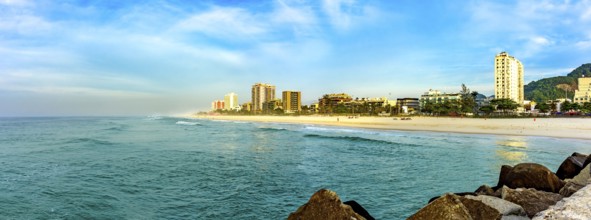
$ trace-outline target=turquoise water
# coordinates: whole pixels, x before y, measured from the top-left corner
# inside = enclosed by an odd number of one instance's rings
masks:
[[[391,131],[264,123],[244,123],[159,117],[143,118],[0,118],[0,217],[10,219],[283,219],[308,200],[315,191],[326,188],[336,191],[343,201],[355,200],[361,204],[377,219],[403,219],[420,209],[431,197],[450,191],[455,192],[472,191],[482,184],[496,185],[500,165],[534,161],[555,170],[565,157],[574,152],[591,153],[591,141],[553,138]]]

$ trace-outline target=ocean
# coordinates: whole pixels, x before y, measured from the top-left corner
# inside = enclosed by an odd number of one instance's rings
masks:
[[[342,201],[355,200],[367,209],[377,219],[404,219],[425,205],[430,198],[444,193],[473,191],[482,184],[495,185],[501,165],[512,165],[523,162],[537,162],[555,171],[565,158],[574,152],[591,153],[591,141],[558,138],[372,130],[321,126],[200,120],[168,117],[66,117],[62,118],[0,118],[0,219],[284,219],[307,201],[315,191],[326,188],[337,192]]]

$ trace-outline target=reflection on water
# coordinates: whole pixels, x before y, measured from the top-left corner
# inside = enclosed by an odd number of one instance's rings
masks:
[[[525,137],[511,137],[510,139],[506,140],[498,140],[496,143],[497,145],[502,146],[520,148],[527,148],[527,143],[525,139]]]
[[[529,157],[525,151],[527,147],[527,141],[525,137],[510,137],[507,139],[498,140],[496,143],[499,148],[496,152],[497,157],[508,162],[519,163],[524,161]]]
[[[497,156],[501,157],[499,158],[501,159],[513,162],[521,162],[527,159],[527,155],[525,152],[519,151],[513,151],[501,150],[501,149],[496,151]]]

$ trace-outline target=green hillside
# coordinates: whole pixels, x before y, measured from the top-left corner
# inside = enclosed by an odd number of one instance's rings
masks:
[[[577,89],[577,79],[583,75],[587,76],[591,76],[591,63],[587,63],[589,64],[584,64],[574,70],[570,73],[565,76],[561,76],[546,78],[537,81],[533,81],[524,86],[525,99],[540,102],[548,100],[552,100],[565,97],[565,91],[556,87],[561,84],[566,84],[572,87],[572,91],[568,91],[568,98],[572,99],[574,94],[574,90]]]

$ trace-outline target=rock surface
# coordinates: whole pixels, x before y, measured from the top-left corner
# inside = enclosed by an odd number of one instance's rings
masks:
[[[483,195],[477,196],[470,196],[468,195],[464,197],[467,199],[477,200],[493,208],[497,211],[498,211],[500,215],[505,216],[509,216],[513,215],[518,216],[526,216],[526,213],[524,209],[520,206],[516,204],[496,197]]]
[[[473,219],[467,209],[462,203],[458,195],[450,194],[446,194],[440,197],[421,209],[413,215],[406,220],[426,220],[437,219],[441,220],[464,219],[469,220]]]
[[[521,206],[525,211],[529,217],[533,217],[537,213],[546,209],[550,206],[555,204],[564,197],[555,193],[540,191],[533,189],[527,189],[521,188],[517,189],[513,189],[506,187],[502,187],[502,199],[503,199]]]
[[[532,188],[543,191],[550,192],[558,193],[564,184],[565,183],[556,176],[556,175],[543,165],[532,163],[522,163],[517,165],[510,170],[506,175],[502,176],[503,172],[503,167],[501,171],[501,175],[499,178],[499,182],[500,186],[504,185],[510,188],[516,189],[517,188]]]
[[[353,211],[353,209],[348,205],[343,204],[337,194],[333,191],[322,189],[312,195],[307,203],[299,207],[297,211],[292,213],[288,216],[288,220],[309,219],[317,219],[338,220],[342,219],[353,220],[360,220],[365,219],[360,215]]]
[[[561,219],[581,219],[579,220],[591,219],[591,185],[587,185],[568,198],[566,198],[559,202],[555,205],[542,212],[538,213],[533,219],[537,220],[548,219],[556,220]]]
[[[588,157],[588,155],[581,154],[576,152],[564,160],[562,164],[559,167],[556,173],[557,176],[561,179],[567,179],[575,177],[584,167],[585,164],[584,164]]]

